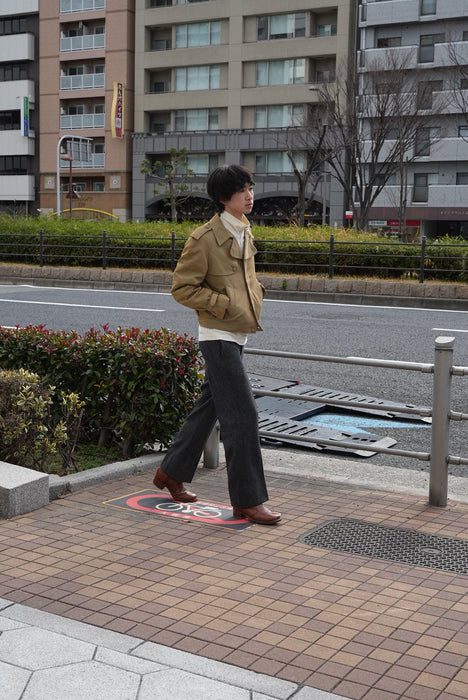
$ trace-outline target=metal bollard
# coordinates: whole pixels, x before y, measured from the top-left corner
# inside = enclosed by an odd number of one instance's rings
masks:
[[[209,469],[217,469],[219,466],[219,453],[220,427],[218,422],[217,422],[205,444],[203,456],[203,467]]]
[[[447,506],[448,476],[448,463],[451,387],[454,339],[453,337],[438,337],[435,342],[435,353],[433,393],[430,473],[429,496],[429,505],[443,507]]]

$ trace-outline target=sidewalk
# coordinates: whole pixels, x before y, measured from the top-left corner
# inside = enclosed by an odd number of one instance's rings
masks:
[[[369,556],[361,552],[307,544],[303,537],[317,526],[344,519],[443,537],[449,542],[468,539],[468,478],[450,481],[448,507],[440,509],[427,506],[427,475],[418,471],[378,468],[366,461],[335,460],[306,450],[264,449],[271,506],[283,512],[283,522],[274,528],[254,525],[238,530],[110,505],[108,501],[152,488],[151,470],[82,486],[39,510],[0,523],[0,683],[2,700],[187,700],[266,700],[270,699],[319,700],[398,700],[458,700],[468,698],[468,583],[467,573]],[[193,485],[200,499],[228,504],[225,469],[199,469]]]

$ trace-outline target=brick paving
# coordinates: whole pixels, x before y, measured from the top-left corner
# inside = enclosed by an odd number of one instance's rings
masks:
[[[446,509],[430,508],[423,497],[385,492],[295,476],[268,475],[271,507],[283,511],[283,522],[277,527],[252,526],[239,531],[104,505],[104,501],[149,488],[152,482],[148,473],[116,480],[64,496],[35,512],[0,522],[0,596],[15,602],[77,620],[357,700],[459,700],[468,698],[468,576],[322,549],[303,544],[297,538],[321,523],[341,517],[464,539],[468,538],[468,504],[450,501]],[[200,498],[228,504],[225,472],[200,470],[193,484]]]

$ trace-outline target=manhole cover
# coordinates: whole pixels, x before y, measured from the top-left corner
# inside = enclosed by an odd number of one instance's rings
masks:
[[[383,559],[406,564],[431,568],[461,574],[468,574],[468,541],[428,534],[422,532],[384,526],[351,519],[339,519],[326,522],[301,536],[297,539],[307,545],[374,558]]]

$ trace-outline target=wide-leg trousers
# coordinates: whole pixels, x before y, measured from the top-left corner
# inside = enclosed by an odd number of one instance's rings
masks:
[[[162,471],[179,482],[191,482],[203,452],[206,442],[218,419],[220,426],[220,436],[224,446],[227,468],[228,486],[231,505],[239,507],[251,507],[268,501],[258,429],[258,413],[242,358],[243,347],[233,342],[221,340],[200,341],[200,349],[205,361],[205,378],[200,395],[168,451],[161,465]]]

